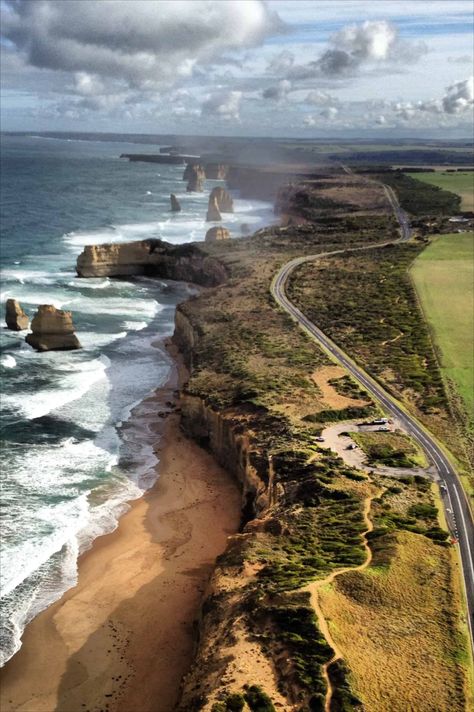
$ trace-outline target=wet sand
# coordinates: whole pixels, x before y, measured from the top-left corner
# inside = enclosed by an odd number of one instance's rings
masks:
[[[218,466],[212,457],[183,435],[179,428],[179,415],[171,413],[164,419],[156,414],[165,411],[177,385],[178,375],[175,365],[168,384],[133,410],[130,426],[138,432],[155,433],[159,478],[155,486],[140,499],[132,503],[131,508],[121,519],[117,530],[96,540],[92,548],[80,558],[78,584],[28,625],[23,637],[23,646],[1,671],[0,710],[6,712],[171,712],[177,699],[180,681],[192,661],[196,622],[203,594],[216,557],[225,549],[227,537],[238,529],[240,514],[240,493],[233,479]]]

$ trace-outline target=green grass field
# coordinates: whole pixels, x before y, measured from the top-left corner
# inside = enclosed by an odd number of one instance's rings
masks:
[[[419,173],[408,173],[406,174],[416,179],[433,185],[461,196],[462,200],[461,206],[463,210],[474,210],[474,172],[462,172],[450,173],[442,171]]]
[[[438,237],[419,256],[415,261],[411,271],[425,314],[433,331],[434,339],[439,351],[443,374],[455,383],[472,419],[474,410],[474,232],[462,234],[449,234]]]

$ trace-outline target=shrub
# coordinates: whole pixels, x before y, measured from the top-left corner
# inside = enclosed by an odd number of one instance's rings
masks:
[[[244,696],[246,701],[252,712],[276,712],[273,704],[270,698],[259,686],[251,685],[246,691]]]

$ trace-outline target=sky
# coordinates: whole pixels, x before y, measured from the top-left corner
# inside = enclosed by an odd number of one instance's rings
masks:
[[[395,137],[471,138],[473,133],[473,0],[210,0],[0,0],[1,22],[1,130],[38,131],[81,131],[311,137]]]

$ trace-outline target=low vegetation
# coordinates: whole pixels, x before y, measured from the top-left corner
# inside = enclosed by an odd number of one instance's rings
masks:
[[[401,205],[407,212],[414,216],[439,215],[454,215],[460,212],[461,205],[461,196],[430,183],[419,181],[418,174],[416,179],[406,174],[399,172],[386,172],[377,177],[394,189]]]
[[[408,173],[407,176],[460,196],[461,200],[461,209],[464,211],[470,211],[474,210],[474,172],[452,171],[433,171],[429,172],[424,172]]]
[[[406,435],[400,432],[350,432],[351,437],[361,448],[367,456],[369,464],[403,468],[424,467],[428,464],[424,455],[418,446]]]

